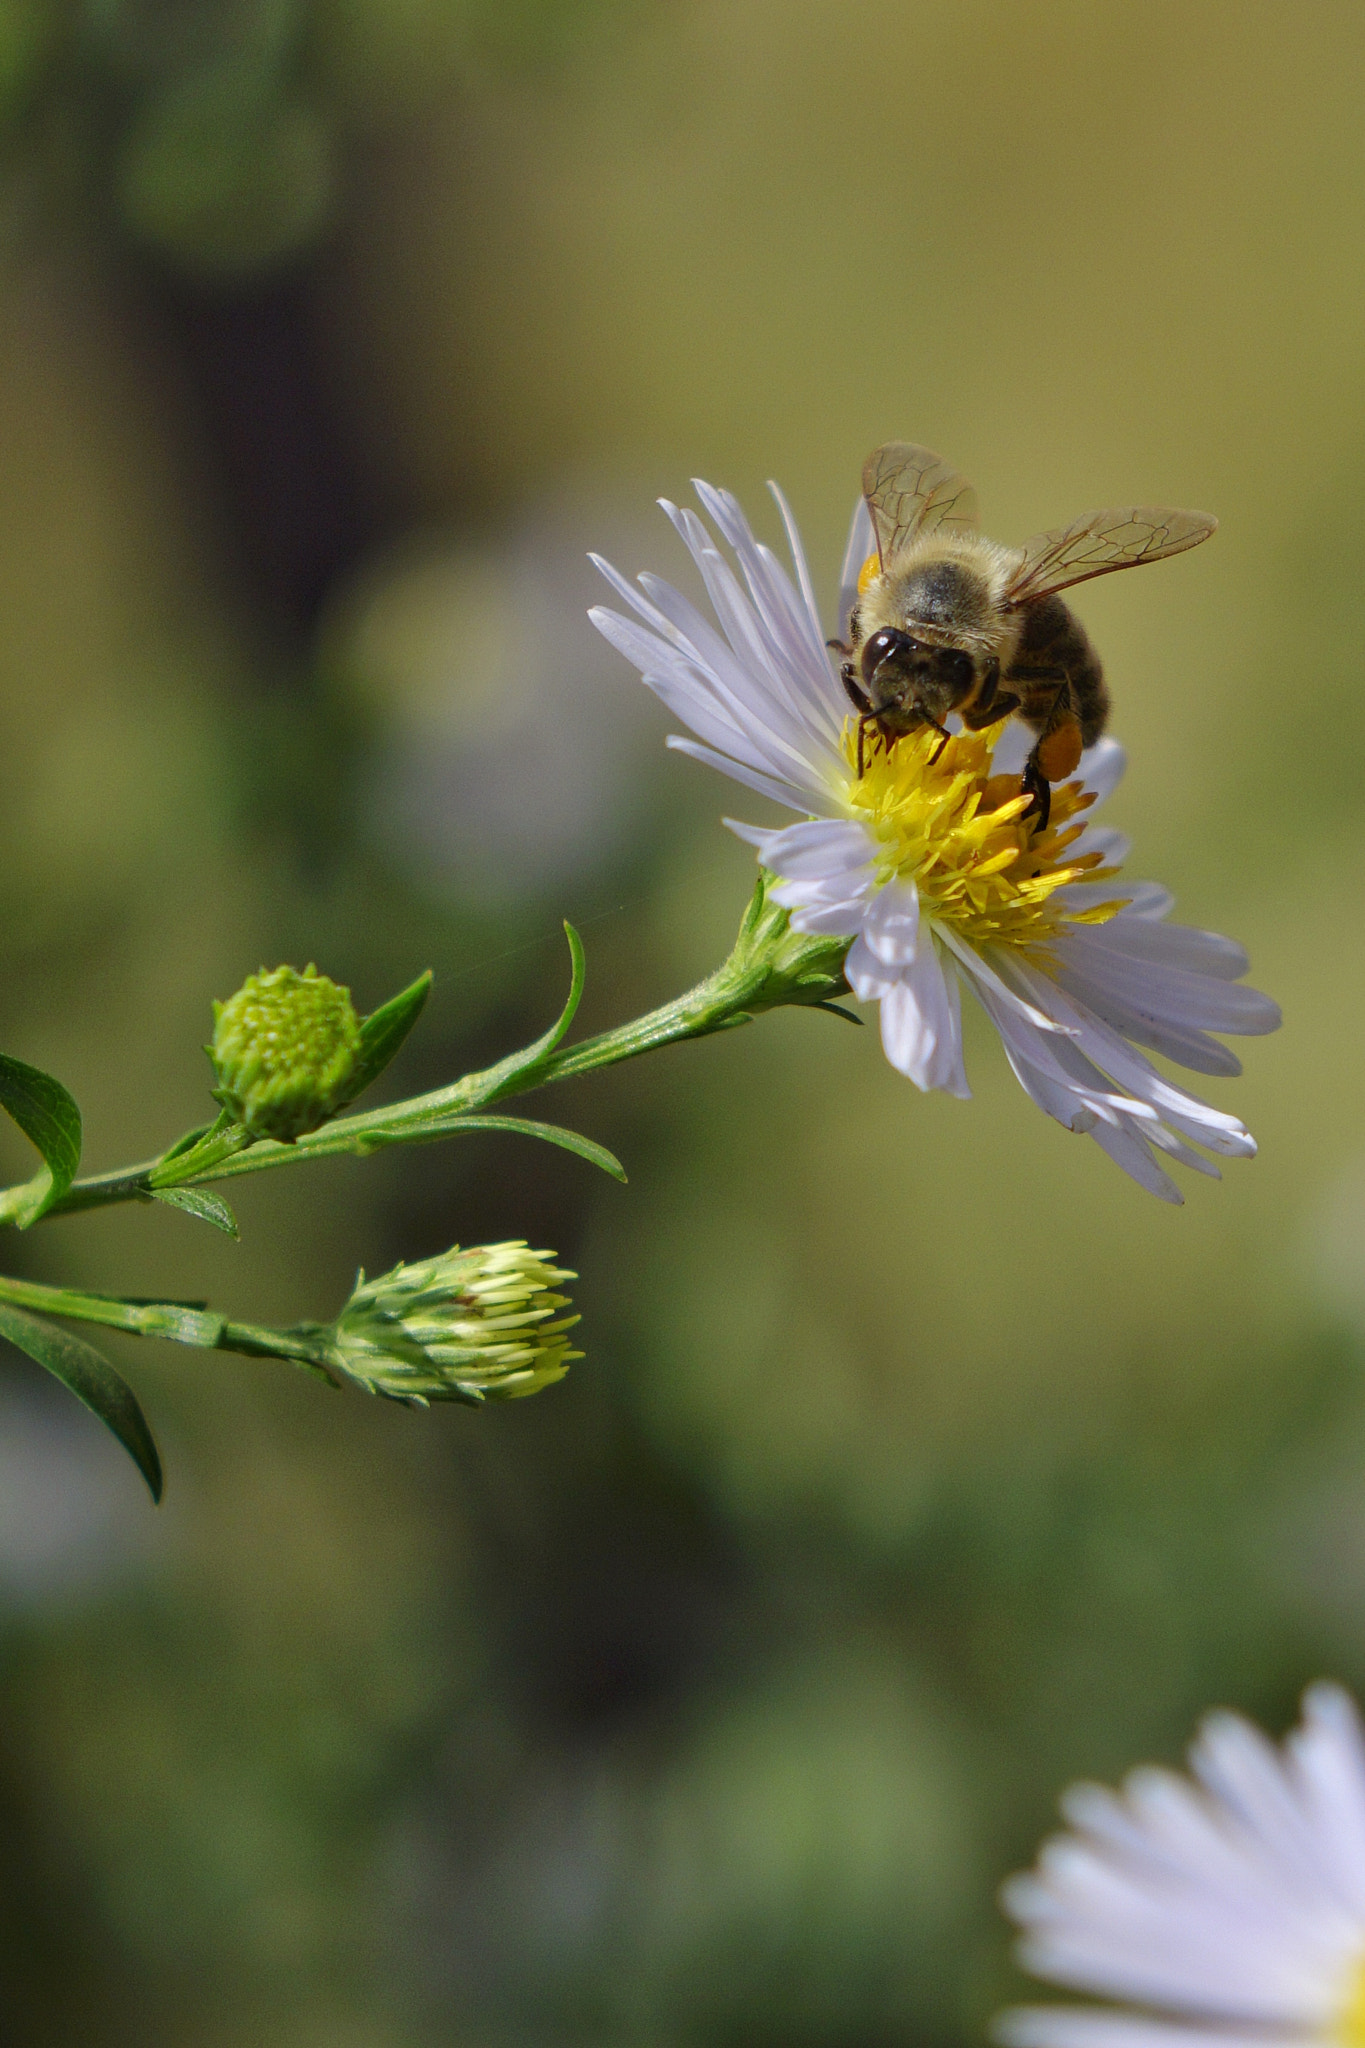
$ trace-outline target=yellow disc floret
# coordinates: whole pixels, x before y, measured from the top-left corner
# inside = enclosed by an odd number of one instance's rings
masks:
[[[929,726],[886,743],[881,737],[864,747],[864,772],[850,791],[853,812],[882,844],[882,881],[898,878],[916,883],[923,915],[953,931],[974,948],[994,944],[1041,947],[1070,926],[1103,924],[1123,906],[1123,896],[1083,910],[1069,909],[1055,899],[1065,885],[1106,878],[1116,870],[1103,866],[1100,852],[1069,855],[1084,828],[1083,815],[1095,798],[1075,781],[1052,788],[1049,828],[1039,833],[1025,816],[1031,805],[1017,775],[992,775],[992,753],[1004,730],[1003,723],[980,733],[965,732],[946,740]],[[858,751],[857,721],[850,721],[843,736],[846,758],[856,774]]]

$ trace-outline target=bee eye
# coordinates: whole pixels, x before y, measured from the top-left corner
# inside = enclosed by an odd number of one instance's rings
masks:
[[[879,667],[891,659],[905,659],[917,652],[917,644],[908,634],[896,629],[881,629],[869,637],[862,651],[861,663],[864,679],[869,682]]]
[[[940,666],[945,676],[955,687],[966,689],[974,679],[975,671],[971,657],[965,651],[948,649],[943,651],[939,658]]]

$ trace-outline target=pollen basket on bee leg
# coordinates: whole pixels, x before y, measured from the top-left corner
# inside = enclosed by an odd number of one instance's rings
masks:
[[[875,552],[867,557],[860,570],[857,581],[857,593],[860,598],[865,595],[870,584],[881,571],[881,563],[879,554]]]
[[[1079,720],[1068,718],[1060,723],[1040,741],[1037,751],[1039,767],[1050,784],[1064,781],[1074,774],[1079,764],[1083,750],[1083,740]]]

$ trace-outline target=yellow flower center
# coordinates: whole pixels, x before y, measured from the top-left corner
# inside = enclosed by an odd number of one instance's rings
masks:
[[[992,944],[1038,947],[1070,926],[1103,924],[1123,906],[1123,896],[1080,911],[1056,902],[1057,891],[1074,882],[1101,880],[1116,872],[1098,852],[1071,855],[1094,797],[1075,781],[1052,788],[1049,827],[1040,833],[1024,815],[1030,805],[1018,775],[992,775],[992,759],[1004,722],[979,733],[964,732],[947,740],[928,726],[887,743],[869,730],[864,737],[864,771],[851,790],[852,813],[868,826],[883,848],[881,880],[914,880],[924,915],[951,928],[973,947]],[[857,775],[858,721],[849,720],[844,733],[845,755]]]
[[[1335,2031],[1335,2040],[1340,2048],[1365,2048],[1365,1962],[1357,1965],[1353,1982]]]

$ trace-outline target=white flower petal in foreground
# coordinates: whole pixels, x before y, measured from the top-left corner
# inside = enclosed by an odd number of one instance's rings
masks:
[[[1034,1872],[1011,1880],[1002,1894],[1006,1909],[1024,1930],[1019,1959],[1033,1974],[1081,1991],[1131,2001],[1143,2011],[1079,2005],[1015,2009],[1000,2016],[993,2032],[1007,2048],[1222,2048],[1255,2041],[1262,2048],[1360,2048],[1365,2041],[1365,1738],[1353,1703],[1340,1688],[1320,1683],[1305,1696],[1302,1722],[1278,1751],[1253,1725],[1230,1713],[1207,1718],[1190,1755],[1194,1781],[1159,1768],[1135,1771],[1118,1794],[1090,1784],[1072,1787],[1061,1804],[1072,1831],[1045,1844]]]
[[[775,486],[794,559],[796,582],[752,532],[731,495],[698,481],[698,497],[738,561],[738,577],[700,516],[663,503],[699,570],[719,626],[658,577],[641,575],[638,589],[598,557],[593,558],[632,616],[598,607],[589,616],[693,735],[668,743],[800,814],[801,821],[778,831],[727,821],[780,880],[773,893],[797,931],[851,940],[845,974],[856,996],[879,1004],[883,1046],[891,1063],[920,1087],[966,1097],[959,1001],[964,984],[995,1024],[1014,1072],[1033,1100],[1069,1130],[1086,1132],[1137,1182],[1166,1201],[1182,1200],[1158,1153],[1218,1176],[1208,1153],[1248,1157],[1256,1148],[1244,1125],[1165,1079],[1140,1047],[1201,1073],[1234,1076],[1241,1066],[1215,1035],[1269,1033],[1281,1020],[1274,1002],[1239,983],[1248,963],[1241,948],[1218,935],[1165,923],[1172,899],[1161,888],[1116,879],[1127,844],[1091,816],[1123,774],[1123,750],[1106,738],[1084,755],[1076,781],[1054,789],[1048,831],[1031,831],[1019,778],[1031,736],[1016,724],[941,742],[931,728],[872,749],[859,776],[853,718],[825,641],[795,523]],[[843,631],[858,569],[872,542],[861,502],[846,555],[839,626]]]

